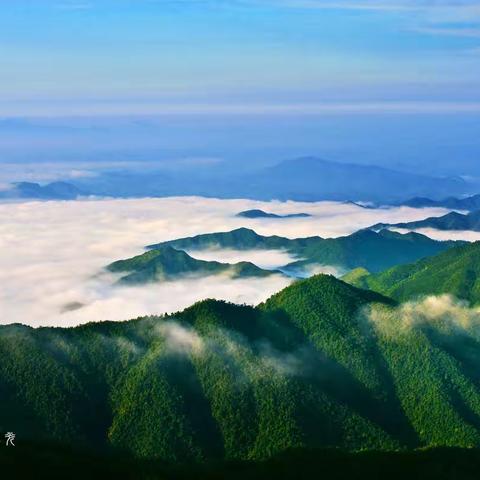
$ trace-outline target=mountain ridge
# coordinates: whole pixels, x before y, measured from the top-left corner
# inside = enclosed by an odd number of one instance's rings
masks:
[[[369,230],[364,230],[342,237],[325,239],[320,237],[308,237],[292,239],[275,235],[271,236],[263,236],[248,228],[242,227],[231,231],[197,235],[149,245],[146,249],[155,249],[166,245],[178,249],[192,252],[197,250],[231,248],[229,249],[248,250],[259,249],[284,250],[299,259],[281,268],[295,275],[296,271],[300,272],[313,265],[335,266],[348,270],[361,266],[373,271],[380,271],[391,266],[403,263],[408,263],[414,260],[437,253],[460,243],[452,242],[440,242],[419,234],[413,233],[403,234],[387,231],[376,232]]]
[[[447,208],[453,210],[464,210],[471,211],[480,210],[480,194],[473,195],[463,198],[449,197],[439,200],[433,200],[429,198],[421,197],[412,198],[403,202],[397,203],[396,206],[407,206],[415,208],[438,207]]]
[[[451,212],[445,215],[438,217],[429,217],[423,220],[417,221],[392,224],[380,223],[369,228],[374,230],[391,227],[407,229],[433,228],[435,229],[447,231],[459,231],[463,230],[480,231],[480,209],[466,214],[455,212]]]

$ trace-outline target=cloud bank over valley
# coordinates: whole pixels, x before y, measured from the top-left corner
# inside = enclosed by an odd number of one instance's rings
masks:
[[[335,237],[345,235],[378,222],[406,222],[446,213],[443,209],[414,209],[405,207],[373,210],[354,205],[330,202],[309,203],[287,202],[262,202],[243,200],[223,200],[184,197],[157,199],[56,201],[41,202],[0,203],[0,280],[2,287],[0,294],[0,324],[22,323],[34,326],[69,326],[100,320],[123,320],[149,314],[174,312],[204,298],[217,298],[239,303],[258,304],[293,281],[277,274],[264,278],[233,279],[225,275],[185,279],[135,287],[114,286],[116,277],[101,270],[112,261],[141,254],[145,245],[197,234],[231,230],[241,227],[248,227],[263,235],[279,235],[291,238],[311,236]],[[256,251],[212,250],[201,252],[201,258],[226,262],[251,261],[265,268],[277,268],[296,259],[282,251]],[[240,211],[255,208],[262,209],[279,214],[306,212],[312,217],[281,220],[239,218],[234,216]],[[336,272],[333,266],[319,266],[318,271]],[[200,253],[190,252],[199,258]]]

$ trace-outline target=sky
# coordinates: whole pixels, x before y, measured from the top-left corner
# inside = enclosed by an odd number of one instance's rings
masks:
[[[430,174],[437,167],[441,174],[480,175],[478,166],[480,111],[480,1],[453,0],[340,0],[0,0],[0,162],[33,161],[169,160],[195,156],[250,162],[281,160],[297,155],[313,154],[337,160],[380,164],[407,169],[418,168]]]

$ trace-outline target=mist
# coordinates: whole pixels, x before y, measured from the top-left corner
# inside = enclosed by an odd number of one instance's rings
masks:
[[[367,317],[377,330],[387,337],[392,338],[400,338],[407,333],[426,327],[439,331],[451,333],[459,333],[480,338],[480,308],[476,306],[470,306],[467,301],[460,300],[450,295],[446,294],[437,296],[429,296],[404,303],[395,308],[387,308],[375,306],[367,308]]]
[[[0,203],[0,283],[0,324],[22,323],[34,326],[72,326],[92,321],[109,320],[124,320],[150,314],[173,313],[203,298],[214,298],[255,305],[290,284],[291,280],[277,274],[266,278],[234,279],[223,275],[154,284],[137,287],[119,287],[113,285],[115,278],[103,272],[103,268],[111,262],[141,253],[145,245],[191,235],[248,227],[263,235],[280,235],[292,238],[316,235],[329,237],[349,234],[356,230],[378,222],[405,222],[443,213],[443,209],[428,209],[396,208],[372,210],[353,205],[330,202],[307,203],[285,202],[259,202],[243,200],[224,200],[182,197],[161,199],[99,200]],[[286,252],[247,251],[242,252],[208,251],[209,259],[222,261],[249,260],[271,268],[281,267],[291,259]],[[312,214],[309,218],[278,220],[237,218],[237,212],[252,208],[259,208],[279,214],[302,212]],[[319,271],[329,271],[330,266],[322,266]]]

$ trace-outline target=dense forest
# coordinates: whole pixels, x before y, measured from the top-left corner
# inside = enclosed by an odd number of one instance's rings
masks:
[[[480,374],[477,367],[478,337],[475,329],[439,322],[406,328],[396,302],[375,292],[362,290],[329,276],[320,275],[293,284],[256,308],[207,299],[175,315],[141,318],[125,322],[93,323],[70,329],[54,328],[33,329],[19,324],[0,327],[0,425],[4,431],[16,431],[18,444],[33,442],[46,445],[50,442],[112,456],[123,452],[134,459],[155,460],[177,464],[234,461],[262,461],[293,449],[339,448],[345,451],[399,451],[438,446],[467,448],[480,447]]]

